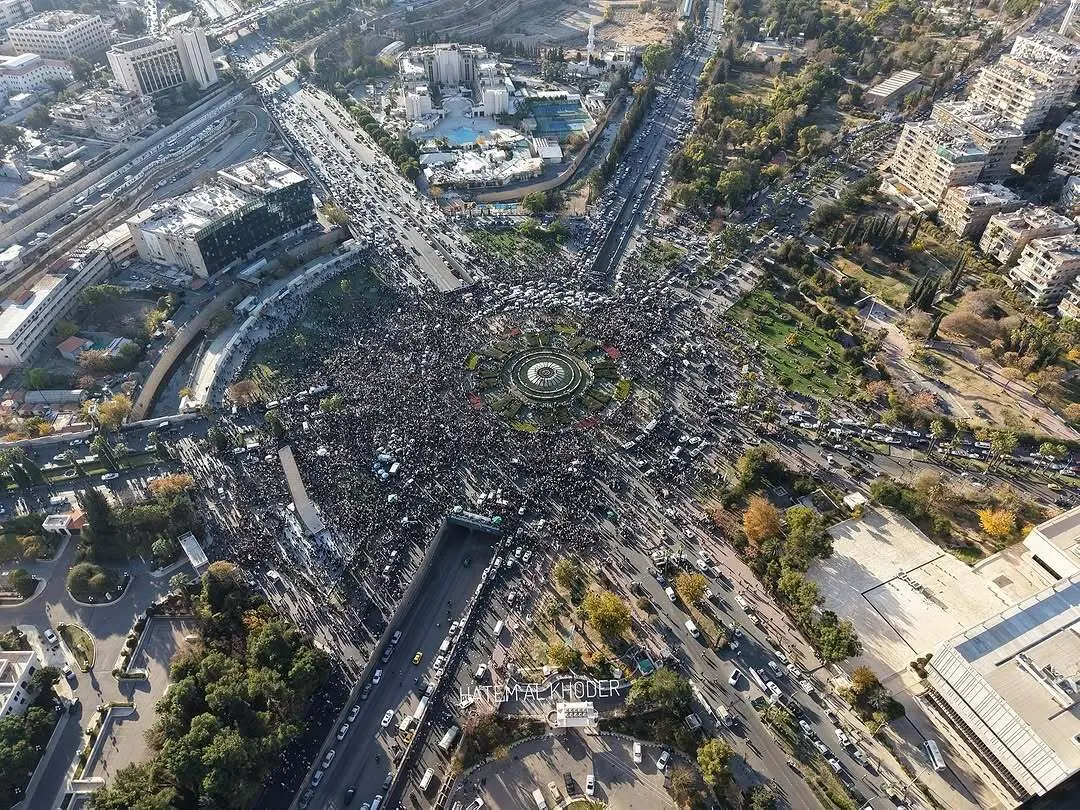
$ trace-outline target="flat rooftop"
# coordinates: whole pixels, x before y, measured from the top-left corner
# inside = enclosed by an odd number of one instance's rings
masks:
[[[944,551],[898,513],[882,508],[866,508],[862,518],[845,521],[828,529],[833,539],[833,556],[813,563],[806,575],[818,585],[826,607],[851,620],[863,641],[864,653],[853,663],[870,665],[884,682],[896,673],[904,672],[913,658],[932,651],[950,638],[1010,605],[1018,594],[1029,595],[1045,587],[1045,582],[1026,575],[1022,568],[1010,572],[1009,588],[997,587],[991,579]]]
[[[209,184],[194,189],[183,195],[154,205],[129,220],[141,230],[153,233],[192,236],[221,218],[229,215],[251,202],[251,197],[233,188],[215,184]]]
[[[1080,770],[1080,574],[1060,582],[986,619],[946,642],[931,661],[934,672],[955,694],[942,693],[971,707],[984,725],[981,734],[990,735],[1016,758],[1013,769],[1020,768],[1028,789],[1041,794]]]
[[[91,19],[94,15],[85,14],[64,10],[55,10],[40,13],[14,25],[9,28],[61,32]]]
[[[868,91],[868,95],[872,95],[882,97],[887,97],[898,91],[921,78],[921,74],[917,71],[911,70],[901,70],[891,76],[887,79],[876,85]]]
[[[66,282],[66,277],[57,275],[45,275],[40,278],[27,290],[21,291],[10,298],[0,303],[0,340],[10,340],[17,329],[39,308],[43,305],[54,289]]]
[[[217,176],[226,182],[243,189],[262,194],[290,186],[305,181],[305,177],[287,165],[268,154],[263,153],[243,162],[218,171]]]
[[[1018,235],[1031,230],[1048,227],[1066,230],[1075,230],[1075,224],[1070,218],[1060,214],[1047,207],[1027,205],[1011,213],[1002,212],[994,215],[991,221],[1012,233]]]

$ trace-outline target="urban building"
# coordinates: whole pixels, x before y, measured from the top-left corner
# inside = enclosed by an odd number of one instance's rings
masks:
[[[1032,239],[1023,249],[1016,264],[1011,270],[1009,276],[1010,283],[1036,306],[1040,308],[1049,309],[1058,305],[1080,272],[1080,236],[1071,234],[1062,236]]]
[[[23,21],[34,14],[34,10],[30,0],[0,0],[0,41],[5,41],[9,38],[7,31],[11,26]]]
[[[952,186],[947,189],[938,210],[938,215],[942,225],[960,237],[975,240],[979,239],[992,216],[1003,211],[1013,211],[1023,206],[1023,201],[1013,192],[1001,185],[982,183],[969,186]]]
[[[934,105],[931,118],[939,123],[962,128],[976,145],[986,153],[986,161],[980,176],[980,182],[996,183],[1006,179],[1011,173],[1011,168],[1023,143],[1024,135],[1019,129],[994,112],[982,110],[970,102],[940,102]]]
[[[1032,529],[1023,542],[1025,549],[1023,557],[1029,560],[1054,581],[1070,578],[1080,574],[1080,507],[1075,507],[1048,520]]]
[[[0,365],[18,366],[24,364],[51,333],[57,321],[61,319],[75,306],[79,295],[86,287],[101,281],[117,267],[119,263],[134,256],[133,245],[126,227],[121,226],[88,243],[52,265],[46,274],[37,279],[29,288],[22,290],[0,304]]]
[[[512,81],[499,68],[497,59],[482,46],[451,43],[412,48],[398,58],[399,77],[401,81],[402,104],[408,121],[421,121],[440,111],[435,98],[468,96],[471,106],[469,115],[490,117],[512,112],[511,99],[515,91]]]
[[[1060,198],[1060,205],[1063,210],[1069,213],[1080,213],[1080,176],[1072,176],[1067,179],[1062,190]]]
[[[909,192],[915,204],[922,208],[935,208],[950,186],[971,185],[979,180],[987,159],[987,154],[974,143],[973,139],[960,129],[933,121],[906,123],[891,160],[891,171],[906,190],[900,189],[901,193]]]
[[[1006,268],[1013,266],[1025,246],[1034,239],[1067,235],[1076,231],[1076,225],[1069,217],[1063,216],[1046,207],[1028,205],[1010,212],[997,213],[990,217],[979,243],[980,251]]]
[[[879,109],[897,104],[909,93],[915,89],[921,80],[921,75],[918,71],[908,70],[901,70],[873,87],[864,94],[863,99],[864,105],[874,109]]]
[[[972,85],[968,100],[974,105],[985,110],[997,112],[1001,117],[1026,133],[1035,131],[1042,125],[1055,101],[1069,82],[1076,80],[1058,74],[1046,65],[1030,63],[1011,56],[1002,56],[995,64],[982,68]]]
[[[157,121],[157,114],[150,97],[117,88],[91,90],[84,93],[76,100],[54,105],[50,111],[55,124],[79,134],[93,134],[109,140],[122,140],[140,132]]]
[[[36,696],[29,687],[30,679],[38,668],[38,661],[36,653],[32,651],[0,651],[0,717],[16,714],[22,714],[29,708]]]
[[[963,752],[1009,808],[1050,792],[1080,770],[1080,635],[1076,632],[1080,619],[1080,575],[1072,575],[996,614],[940,645],[926,665],[927,692],[922,697],[952,745]]]
[[[26,153],[25,160],[26,166],[45,171],[54,171],[80,158],[86,149],[85,145],[70,141],[57,139],[49,142],[39,144]]]
[[[36,53],[45,58],[69,60],[74,57],[93,60],[109,47],[110,41],[108,31],[100,17],[63,10],[43,12],[9,27],[8,32],[12,48],[19,53]]]
[[[212,180],[179,197],[159,202],[126,221],[140,258],[156,264],[172,265],[204,278],[225,268],[264,244],[298,229],[313,220],[314,210],[311,189],[308,179],[269,155],[263,154],[217,173]]]
[[[107,59],[117,84],[129,91],[141,94],[157,94],[190,82],[202,90],[217,82],[217,74],[204,31],[199,29],[179,26],[173,28],[166,37],[147,36],[114,45],[107,53]]]
[[[1069,115],[1055,131],[1054,137],[1056,152],[1054,168],[1058,173],[1066,175],[1080,175],[1080,110]]]
[[[1060,78],[1058,89],[1054,99],[1054,105],[1062,105],[1068,103],[1080,78],[1080,45],[1073,40],[1052,31],[1047,29],[1018,34],[1014,40],[1011,50],[1011,55],[1030,64],[1042,66]]]
[[[53,83],[67,85],[73,80],[72,71],[63,61],[44,59],[38,54],[24,53],[16,56],[0,56],[0,94],[6,98],[23,93],[39,93],[50,89]]]
[[[483,45],[462,45],[455,43],[440,43],[434,45],[412,48],[399,59],[399,72],[403,81],[416,81],[419,76],[425,81],[444,87],[460,86],[464,85],[471,86],[479,75],[480,65],[494,61]]]

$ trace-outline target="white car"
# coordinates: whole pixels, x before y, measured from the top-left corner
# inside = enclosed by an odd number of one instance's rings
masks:
[[[737,685],[741,677],[741,673],[737,668],[732,670],[732,672],[728,680],[729,685],[733,687]]]
[[[633,762],[640,765],[642,762],[642,747],[640,742],[634,742],[632,752]]]
[[[381,721],[381,728],[387,728],[393,720],[395,713],[394,709],[389,709],[384,715]]]
[[[594,796],[595,792],[595,775],[591,773],[587,775],[586,781],[585,788],[586,795],[590,797]]]
[[[103,481],[110,481],[115,480],[119,478],[119,473],[113,472],[102,474],[101,479]]]
[[[337,740],[342,741],[348,732],[350,727],[350,723],[344,723],[340,728],[337,734]]]
[[[665,770],[670,758],[670,752],[664,749],[656,762],[657,771],[663,771]]]
[[[383,671],[382,669],[376,669],[372,677],[372,683],[377,686],[381,680],[382,675]]]

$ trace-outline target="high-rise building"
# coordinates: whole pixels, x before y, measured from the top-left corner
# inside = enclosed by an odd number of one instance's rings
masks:
[[[27,19],[35,13],[30,0],[0,0],[0,41],[6,41],[8,37],[7,31],[9,27]]]
[[[1010,271],[1009,282],[1038,308],[1049,309],[1058,305],[1075,279],[1080,273],[1080,236],[1072,234],[1054,237],[1037,238],[1030,241],[1022,250],[1016,265]]]
[[[34,651],[0,651],[0,717],[23,713],[30,707],[36,696],[29,686],[30,680],[38,667],[38,658]]]
[[[172,265],[204,278],[225,268],[264,244],[304,226],[314,219],[314,210],[309,179],[267,154],[263,154],[230,168],[218,171],[212,180],[178,197],[160,202],[130,218],[127,222],[140,257],[156,264]]]
[[[142,37],[115,45],[107,52],[107,58],[116,82],[127,90],[142,94],[154,94],[166,91],[190,81],[201,90],[217,82],[217,74],[204,32],[196,28],[176,27],[165,37]]]
[[[938,210],[938,217],[944,226],[962,238],[978,240],[993,215],[1005,211],[1012,211],[1022,206],[1023,202],[1016,194],[999,184],[980,184],[968,186],[953,186],[947,189]]]
[[[1076,225],[1070,218],[1059,214],[1048,208],[1029,205],[1011,212],[994,214],[990,217],[979,243],[980,251],[1006,268],[1011,267],[1019,257],[1024,248],[1032,239],[1067,235],[1076,231]]]
[[[940,102],[934,105],[931,118],[943,124],[960,127],[970,136],[975,144],[987,154],[986,162],[980,175],[980,182],[995,183],[1005,179],[1011,174],[1011,168],[1023,143],[1024,135],[1019,129],[994,112],[981,110],[970,102]]]
[[[1063,175],[1080,175],[1080,110],[1069,115],[1055,131],[1054,138],[1056,147],[1055,170]]]
[[[935,121],[906,123],[890,162],[892,172],[903,186],[907,186],[914,196],[921,198],[918,203],[925,207],[935,207],[950,186],[971,185],[978,181],[987,160],[987,154],[974,143],[973,139],[959,128],[945,125]]]
[[[1080,78],[1080,44],[1069,38],[1048,30],[1040,30],[1034,32],[1017,34],[1011,49],[1011,55],[1031,64],[1042,66],[1060,78],[1054,101],[1057,106],[1068,103]]]
[[[108,31],[99,16],[60,10],[40,13],[8,28],[12,48],[19,53],[36,53],[45,58],[69,60],[74,57],[92,60],[106,50],[110,43]]]
[[[117,88],[87,90],[75,100],[55,104],[49,111],[57,125],[80,134],[93,134],[109,140],[122,140],[140,132],[157,121],[157,114],[151,98]]]
[[[978,107],[995,112],[1025,133],[1037,130],[1045,120],[1049,111],[1069,83],[1076,80],[1057,73],[1051,66],[1030,63],[1012,56],[1003,56],[994,64],[983,68],[974,81],[968,100]]]
[[[927,692],[922,697],[952,745],[967,756],[1002,799],[1002,806],[1014,807],[1033,798],[1046,795],[1080,771],[1080,613],[1080,574],[1065,578],[966,630],[938,647],[926,665]],[[1075,534],[1077,514],[1066,513]]]

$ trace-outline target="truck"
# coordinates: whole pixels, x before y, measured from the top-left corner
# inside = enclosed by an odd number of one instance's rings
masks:
[[[724,727],[731,728],[734,723],[734,717],[725,704],[719,703],[715,708],[715,714],[718,720]]]

